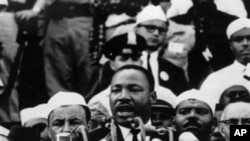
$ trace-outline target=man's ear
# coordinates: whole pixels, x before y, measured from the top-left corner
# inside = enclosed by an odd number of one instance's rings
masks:
[[[47,130],[46,128],[49,138],[51,139],[51,133],[49,131],[49,125],[46,126]]]
[[[171,127],[176,130],[175,121],[176,123],[175,119],[175,115],[172,120],[172,126]]]
[[[111,69],[115,71],[116,69],[115,62],[112,60],[110,60],[110,65]]]
[[[138,34],[138,27],[136,25],[134,28],[135,33]]]
[[[225,126],[226,125],[221,124],[218,126],[219,130],[219,131],[224,138],[225,138],[225,133],[224,132],[225,128],[224,130]]]
[[[215,117],[213,117],[212,121],[212,125],[211,132],[213,132],[218,126],[217,118]]]
[[[155,91],[152,91],[150,97],[150,102],[152,103],[156,102],[157,96]]]

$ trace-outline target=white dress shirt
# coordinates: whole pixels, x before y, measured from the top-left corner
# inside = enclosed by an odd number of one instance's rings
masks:
[[[155,86],[159,85],[159,80],[158,76],[159,70],[159,65],[158,61],[159,51],[155,51],[151,53],[150,52],[150,57],[149,62],[152,72],[152,73],[154,77],[155,82]],[[142,56],[141,58],[143,62],[143,66],[145,69],[149,69],[147,65],[148,63],[148,58],[147,60],[149,53],[145,51],[143,51]]]
[[[131,129],[123,127],[124,126],[120,126],[118,127],[122,130],[121,131],[124,141],[132,141],[133,137],[133,134],[131,133]],[[140,131],[137,135],[137,137],[138,141],[141,141],[142,139],[142,135],[141,137]],[[150,140],[150,137],[148,136],[146,136],[145,140],[148,141]],[[146,125],[149,124],[148,122]]]

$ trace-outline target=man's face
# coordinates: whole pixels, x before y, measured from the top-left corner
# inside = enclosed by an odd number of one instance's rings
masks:
[[[226,141],[230,141],[230,125],[250,125],[250,111],[248,108],[247,111],[245,107],[236,106],[238,107],[232,107],[227,111],[226,111],[224,120],[220,122],[223,122],[220,124],[221,128],[221,133],[226,140]]]
[[[167,108],[158,108],[160,107],[154,108],[153,106],[151,113],[151,119],[152,125],[156,127],[157,128],[164,127],[166,128],[171,126],[172,122],[172,117],[173,117],[172,113],[173,109]]]
[[[245,28],[238,31],[232,35],[230,43],[231,43],[231,48],[236,58],[236,60],[245,65],[250,62],[250,28]]]
[[[238,101],[249,101],[250,99],[250,95],[248,91],[245,87],[238,85],[234,85],[236,86],[233,86],[227,89],[222,95],[220,102],[222,104],[225,106],[229,104],[230,103]]]
[[[123,54],[121,55],[117,55],[114,60],[111,61],[111,65],[113,70],[116,70],[123,66],[128,65],[136,65],[141,66],[142,62],[140,58],[140,55],[127,54]]]
[[[48,126],[49,130],[49,134],[52,141],[56,141],[56,134],[64,132],[70,133],[79,126],[82,125],[86,126],[87,128],[86,113],[84,109],[84,108],[78,105],[70,105],[72,106],[60,107],[58,108],[53,111],[52,112],[49,116],[49,124]]]
[[[111,83],[110,104],[113,116],[119,124],[125,126],[125,127],[129,127],[131,123],[134,119],[134,117],[138,116],[142,118],[144,122],[147,122],[150,116],[150,106],[151,100],[150,102],[151,97],[154,93],[155,92],[150,92],[149,84],[148,80],[144,74],[141,71],[130,69],[126,70],[123,70],[115,74],[113,78]]]
[[[149,50],[154,51],[158,49],[159,47],[163,45],[166,34],[166,33],[168,29],[166,22],[159,20],[151,20],[139,24],[136,28],[136,33],[144,37],[147,42],[148,48]]]
[[[209,106],[205,103],[203,101],[192,99],[188,99],[190,100],[186,100],[178,104],[176,111],[176,114],[175,121],[174,121],[177,132],[181,133],[187,131],[193,132],[195,136],[199,138],[203,137],[207,137],[210,134],[212,126],[213,121],[213,117]]]

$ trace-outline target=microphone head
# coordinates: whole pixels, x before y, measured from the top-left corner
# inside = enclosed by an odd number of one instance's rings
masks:
[[[189,132],[183,132],[179,137],[179,141],[199,141],[195,135],[193,133]]]

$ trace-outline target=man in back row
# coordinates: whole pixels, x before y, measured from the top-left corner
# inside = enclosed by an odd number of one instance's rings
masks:
[[[153,75],[155,80],[156,86],[159,85],[163,87],[167,88],[173,91],[177,95],[184,91],[188,89],[187,79],[186,78],[183,70],[175,65],[166,60],[162,58],[163,53],[166,47],[165,47],[164,43],[167,31],[168,31],[168,22],[164,13],[160,6],[148,5],[137,15],[136,21],[135,32],[145,38],[147,42],[147,47],[143,53],[142,57],[143,63],[143,67],[149,70]]]
[[[234,54],[235,58],[234,62],[230,65],[209,75],[205,80],[202,85],[200,89],[203,91],[205,95],[210,95],[212,100],[213,99],[217,102],[219,102],[219,99],[221,94],[220,93],[225,86],[225,85],[234,84],[235,82],[239,83],[244,83],[246,87],[246,88],[250,87],[249,77],[250,75],[248,70],[249,70],[248,64],[250,63],[250,19],[241,18],[235,20],[228,25],[227,30],[227,36],[229,40],[231,49]]]

